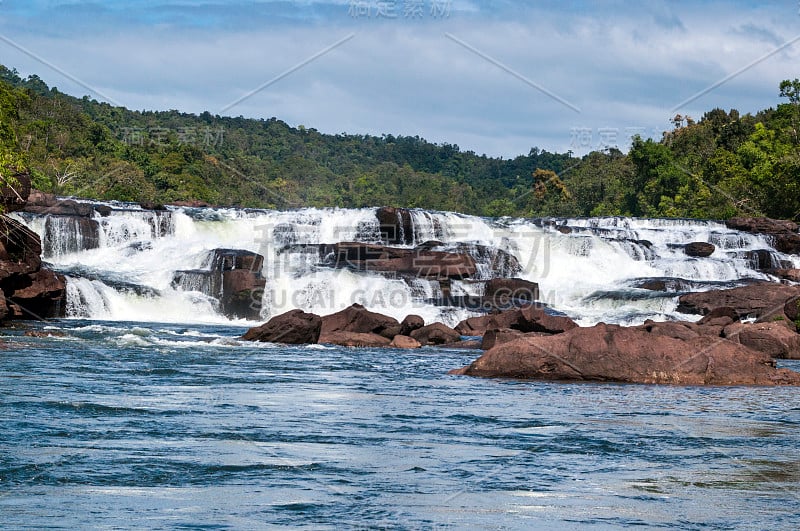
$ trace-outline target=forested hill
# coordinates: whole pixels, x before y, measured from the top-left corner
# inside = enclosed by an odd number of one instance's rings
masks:
[[[513,159],[488,158],[447,144],[437,145],[415,137],[322,134],[312,128],[291,127],[276,118],[265,120],[186,114],[175,111],[140,112],[63,94],[34,75],[23,80],[15,71],[0,66],[0,172],[5,175],[27,167],[37,188],[66,195],[147,202],[204,201],[212,204],[286,209],[305,206],[334,206],[351,207],[385,205],[428,208],[494,216],[578,216],[616,214],[724,218],[739,214],[759,214],[795,219],[800,213],[800,81],[782,83],[778,92],[789,101],[754,115],[714,109],[697,121],[677,116],[673,128],[659,141],[636,139],[628,155],[613,149],[579,158],[535,149]]]

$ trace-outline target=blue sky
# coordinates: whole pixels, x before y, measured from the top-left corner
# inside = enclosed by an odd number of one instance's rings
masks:
[[[781,79],[800,77],[800,2],[685,2],[647,1],[635,2],[427,0],[216,1],[162,0],[118,1],[0,0],[0,61],[26,75],[34,73],[67,93],[90,96],[136,109],[168,109],[281,119],[325,132],[418,135],[432,141],[453,143],[479,153],[508,157],[526,153],[535,146],[551,151],[583,153],[607,145],[627,146],[630,135],[659,136],[677,112],[698,118],[713,107],[752,112],[779,103],[777,86]]]

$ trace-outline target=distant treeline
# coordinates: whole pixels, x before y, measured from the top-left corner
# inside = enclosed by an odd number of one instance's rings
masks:
[[[781,82],[778,94],[789,101],[753,115],[714,108],[697,121],[676,115],[673,128],[658,141],[635,138],[628,154],[612,148],[579,157],[534,149],[513,159],[493,158],[462,150],[456,145],[430,143],[418,137],[323,134],[312,128],[292,127],[274,117],[267,120],[186,114],[175,111],[142,112],[63,94],[34,75],[24,79],[14,71],[0,65],[0,172],[4,176],[27,168],[36,188],[64,195],[158,203],[197,200],[220,205],[284,209],[306,206],[356,207],[386,205],[445,210],[491,216],[570,216],[625,215],[663,217],[725,218],[742,214],[789,218],[800,217],[800,80]]]

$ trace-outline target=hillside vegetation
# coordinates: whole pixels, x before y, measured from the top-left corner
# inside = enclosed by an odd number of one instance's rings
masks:
[[[36,188],[64,195],[146,202],[202,201],[222,205],[284,209],[306,206],[356,207],[386,205],[457,211],[481,215],[554,216],[627,215],[658,217],[725,218],[743,214],[797,219],[800,215],[800,80],[781,82],[778,95],[787,101],[753,115],[713,108],[698,120],[676,115],[673,129],[658,140],[635,138],[628,154],[612,148],[576,158],[572,153],[558,154],[536,149],[512,159],[493,158],[460,149],[457,145],[430,143],[418,137],[323,134],[312,128],[292,127],[278,119],[250,119],[180,113],[176,111],[139,112],[61,93],[34,76],[23,79],[16,72],[0,65],[0,173],[5,176],[27,168]]]

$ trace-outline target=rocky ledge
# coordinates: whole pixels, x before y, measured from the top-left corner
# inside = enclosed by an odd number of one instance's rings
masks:
[[[486,352],[470,365],[450,372],[457,375],[548,380],[693,385],[800,385],[800,373],[777,368],[775,359],[800,359],[800,339],[797,322],[800,311],[800,287],[766,284],[693,295],[703,298],[690,308],[703,315],[699,321],[647,322],[640,326],[626,327],[601,323],[591,327],[580,327],[568,317],[550,313],[537,304],[464,320],[453,329],[441,323],[425,324],[419,316],[408,316],[401,322],[355,304],[337,313],[323,317],[297,310],[276,316],[262,326],[249,330],[241,339],[296,344],[320,343],[356,347],[391,348],[417,348],[421,346],[472,347],[476,341],[464,341],[464,336],[483,336],[477,343]],[[739,319],[761,315],[762,319],[749,323]],[[764,300],[757,299],[755,291],[760,287]]]
[[[39,236],[21,223],[6,216],[0,216],[0,290],[2,294],[0,301],[0,321],[11,319],[43,319],[63,316],[66,308],[66,279],[61,275],[42,267],[41,257],[42,247]],[[15,175],[17,182],[14,187],[6,186],[0,190],[0,202],[5,212],[12,212],[24,208],[30,191],[30,178],[24,174]]]

